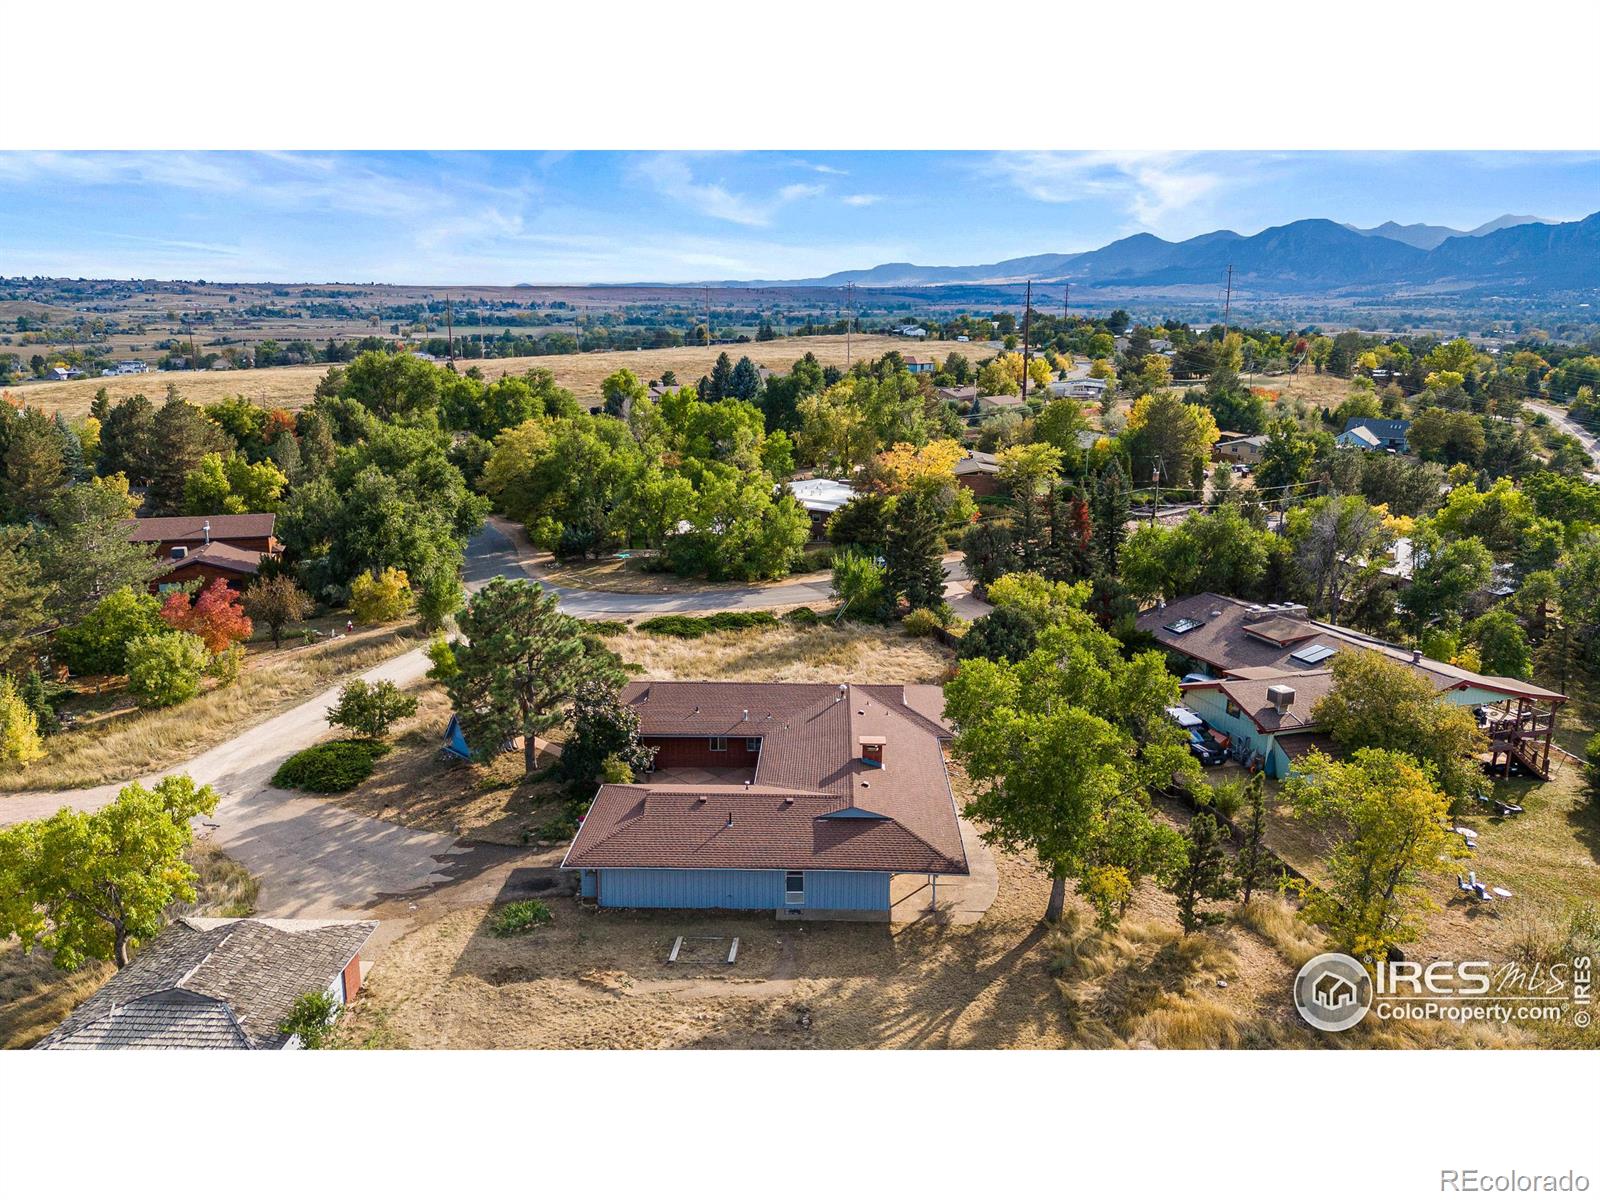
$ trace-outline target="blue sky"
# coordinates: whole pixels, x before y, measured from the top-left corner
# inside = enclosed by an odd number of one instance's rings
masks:
[[[1600,207],[1600,154],[1333,152],[663,152],[305,153],[0,152],[0,274],[448,284],[560,283],[802,277],[890,261],[964,265],[1041,252],[1084,250],[1141,230],[1176,240],[1223,227],[1246,233],[1309,216],[1372,225],[1389,219],[1469,228],[1506,212],[1573,220]]]

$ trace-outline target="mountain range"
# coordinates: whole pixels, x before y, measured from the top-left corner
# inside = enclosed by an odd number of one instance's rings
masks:
[[[896,262],[804,280],[739,282],[761,286],[842,286],[905,287],[955,284],[1068,283],[1090,287],[1151,290],[1220,283],[1231,265],[1235,290],[1259,294],[1333,294],[1422,287],[1431,292],[1493,291],[1511,293],[1539,293],[1600,287],[1600,212],[1577,221],[1557,222],[1508,214],[1465,233],[1441,226],[1385,224],[1366,230],[1323,219],[1300,220],[1247,236],[1223,229],[1175,243],[1143,232],[1087,252],[1042,254],[971,266],[926,266]]]

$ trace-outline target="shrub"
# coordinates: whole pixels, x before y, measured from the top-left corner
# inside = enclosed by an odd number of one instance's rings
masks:
[[[375,578],[370,571],[364,571],[353,580],[350,586],[350,602],[356,620],[364,624],[378,624],[399,619],[411,608],[412,595],[407,574],[402,570],[388,566]]]
[[[1600,732],[1590,738],[1585,747],[1585,757],[1587,761],[1585,772],[1588,785],[1593,798],[1600,801]]]
[[[957,651],[958,657],[965,659],[978,658],[1000,661],[1019,662],[1031,654],[1037,642],[1038,626],[1031,616],[1015,608],[1004,607],[997,609],[973,622],[963,637]]]
[[[608,784],[624,784],[633,783],[635,779],[635,769],[632,763],[622,756],[614,754],[607,757],[601,765],[601,778]]]
[[[55,644],[68,668],[76,675],[116,675],[126,673],[128,647],[135,640],[146,635],[160,633],[165,629],[159,617],[161,602],[155,597],[126,586],[107,595],[77,624],[61,630],[55,636]]]
[[[805,626],[811,626],[821,623],[822,617],[808,606],[801,606],[791,610],[783,616],[783,620],[796,625]]]
[[[129,688],[140,704],[150,707],[168,707],[190,699],[198,694],[201,677],[210,664],[210,657],[202,640],[191,633],[173,632],[142,635],[129,644],[127,654]]]
[[[371,683],[357,678],[345,685],[336,704],[326,712],[330,724],[346,728],[366,738],[379,739],[386,736],[393,722],[414,715],[417,708],[417,699],[405,695],[390,680]]]
[[[370,776],[377,759],[387,752],[387,747],[378,742],[348,739],[325,742],[300,751],[281,764],[272,778],[272,786],[326,794],[348,791]]]
[[[694,640],[709,633],[775,626],[778,619],[770,612],[758,610],[715,613],[704,617],[670,615],[651,618],[639,624],[638,629],[648,633]]]
[[[287,574],[259,578],[249,586],[242,598],[245,611],[254,619],[267,625],[276,647],[281,647],[282,630],[285,626],[304,619],[313,609],[312,601]]]
[[[234,643],[248,638],[253,631],[252,623],[229,585],[219,579],[214,579],[192,601],[185,591],[170,592],[160,611],[160,617],[170,627],[199,637],[211,654],[220,654]]]
[[[1211,806],[1221,815],[1231,820],[1242,809],[1244,797],[1244,786],[1236,780],[1225,780],[1214,785],[1212,789]]]
[[[797,564],[797,569],[804,572],[814,572],[828,570],[832,564],[835,549],[830,546],[812,548],[805,551],[800,555]]]
[[[328,1046],[338,1012],[338,1003],[325,992],[306,992],[295,999],[289,1013],[279,1027],[279,1033],[297,1038],[304,1049],[321,1049]]]
[[[592,634],[602,637],[619,635],[627,631],[629,625],[624,620],[588,620],[584,623]]]
[[[498,937],[514,936],[553,921],[553,915],[549,907],[544,901],[534,899],[509,903],[496,910],[490,919],[489,926],[491,933]]]
[[[928,637],[943,629],[943,624],[939,616],[928,608],[919,608],[911,611],[903,619],[903,625],[907,633],[915,637]]]
[[[234,643],[212,657],[207,669],[208,673],[221,684],[225,685],[236,682],[242,672],[244,653],[243,648]]]

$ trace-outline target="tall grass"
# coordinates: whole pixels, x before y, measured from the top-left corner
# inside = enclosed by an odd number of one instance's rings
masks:
[[[1235,915],[1239,922],[1261,935],[1295,970],[1327,948],[1325,937],[1314,927],[1301,920],[1297,911],[1282,897],[1257,893],[1249,902],[1239,906]]]
[[[835,626],[797,626],[784,623],[776,627],[712,633],[692,640],[649,634],[635,630],[606,640],[627,662],[638,664],[640,676],[662,679],[716,679],[807,683],[851,681],[892,683],[943,682],[954,660],[953,652],[933,641],[907,639],[894,630],[852,623]]]
[[[421,639],[407,630],[367,639],[342,639],[299,651],[245,673],[236,683],[214,689],[172,708],[129,712],[53,737],[46,742],[47,757],[24,768],[0,773],[0,792],[76,788],[132,778],[169,767],[319,693],[341,676],[366,670],[421,644]]]

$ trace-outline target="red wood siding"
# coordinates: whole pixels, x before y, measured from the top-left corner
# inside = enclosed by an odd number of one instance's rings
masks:
[[[354,999],[359,991],[361,983],[361,968],[359,954],[348,963],[343,972],[343,984],[345,996],[345,1002],[348,1003]]]
[[[212,542],[227,544],[241,550],[276,554],[281,551],[282,547],[275,537],[269,535],[257,537],[242,537],[212,538]],[[166,540],[155,544],[159,557],[170,558],[173,547],[183,546],[192,551],[202,548],[206,544],[203,536],[183,539]]]
[[[199,579],[205,587],[214,579],[221,579],[236,591],[243,591],[256,576],[248,573],[238,572],[211,564],[192,562],[178,566],[160,576],[150,584],[151,594],[159,594],[163,584],[177,584]]]
[[[759,748],[752,750],[746,749],[746,738],[730,736],[726,739],[727,747],[726,751],[711,751],[709,737],[661,738],[642,738],[643,743],[656,748],[655,767],[660,768],[691,767],[754,767],[759,757]]]

